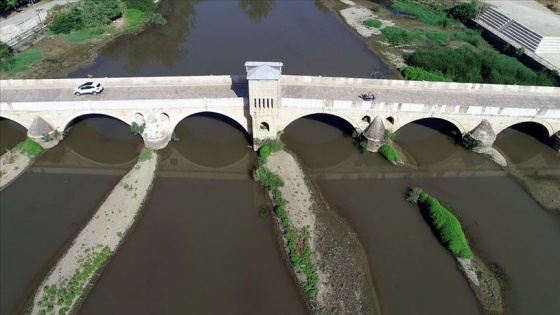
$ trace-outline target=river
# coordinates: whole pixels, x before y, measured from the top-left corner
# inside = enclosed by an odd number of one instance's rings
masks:
[[[403,200],[408,187],[417,186],[451,205],[460,216],[474,247],[486,260],[500,264],[511,278],[513,287],[506,295],[509,314],[560,314],[560,275],[557,270],[560,263],[560,219],[540,207],[506,172],[482,156],[467,151],[456,144],[451,128],[437,119],[403,126],[396,142],[418,160],[419,169],[395,168],[376,154],[361,154],[350,136],[351,132],[346,123],[323,115],[297,120],[287,128],[283,140],[303,162],[330,206],[349,222],[366,249],[372,275],[384,314],[474,314],[483,312],[448,252],[439,244],[415,206]],[[270,216],[261,217],[258,210],[265,202],[264,191],[249,179],[256,158],[246,132],[236,123],[220,115],[203,114],[185,118],[175,130],[180,139],[161,151],[162,162],[152,194],[139,220],[82,305],[79,314],[229,313],[238,314],[305,314],[305,310],[276,241]],[[151,27],[138,34],[121,37],[104,47],[92,65],[69,75],[75,77],[194,75],[242,74],[245,60],[283,61],[286,74],[367,77],[374,69],[391,78],[392,72],[330,12],[317,1],[161,1],[160,11],[168,20],[167,25]],[[91,116],[73,123],[64,141],[43,156],[24,175],[0,193],[1,237],[0,262],[1,314],[10,314],[23,302],[36,283],[123,174],[131,167],[142,142],[121,122],[101,116]],[[538,138],[542,135],[511,128],[499,135],[496,145],[517,169],[532,176],[544,176],[560,184],[560,158]],[[24,132],[13,123],[0,119],[0,149],[4,151],[24,139]]]

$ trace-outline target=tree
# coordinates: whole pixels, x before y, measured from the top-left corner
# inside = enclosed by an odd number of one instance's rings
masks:
[[[240,0],[239,5],[242,10],[248,15],[251,20],[258,21],[267,16],[272,9],[276,6],[275,0]]]
[[[0,41],[0,62],[4,62],[13,56],[13,50],[10,46],[5,43]]]

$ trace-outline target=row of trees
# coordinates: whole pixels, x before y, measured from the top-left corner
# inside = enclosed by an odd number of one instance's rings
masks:
[[[62,33],[67,34],[72,31],[79,30],[86,28],[91,28],[108,25],[113,20],[122,16],[123,11],[118,0],[83,0],[69,5],[69,10],[59,14],[49,28],[53,33],[58,34]]]

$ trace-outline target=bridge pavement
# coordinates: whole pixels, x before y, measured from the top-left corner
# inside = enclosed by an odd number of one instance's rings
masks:
[[[520,108],[560,109],[560,93],[552,94],[527,94],[504,92],[457,90],[418,89],[391,87],[377,87],[369,89],[366,87],[297,85],[281,84],[281,96],[287,98],[320,99],[359,101],[359,95],[370,91],[376,95],[375,102],[394,103],[412,103],[469,106],[503,106]],[[79,97],[72,94],[72,86],[39,88],[13,87],[3,87],[0,96],[0,102],[28,102],[71,101],[141,100],[160,99],[232,98],[249,96],[247,84],[199,86],[173,85],[159,85],[113,86],[104,84],[105,90],[97,96],[85,95]],[[103,83],[103,79],[95,79],[97,80]]]

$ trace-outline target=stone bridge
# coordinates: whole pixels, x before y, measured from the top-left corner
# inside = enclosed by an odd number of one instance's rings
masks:
[[[252,137],[255,150],[262,139],[275,137],[292,122],[302,117],[314,114],[326,114],[340,117],[364,134],[370,143],[383,141],[379,129],[397,130],[408,123],[425,118],[438,118],[452,123],[463,135],[468,134],[490,146],[498,132],[518,123],[531,122],[542,125],[555,143],[555,148],[560,151],[560,88],[528,86],[457,83],[281,75],[282,62],[246,62],[247,75],[216,76],[72,79],[23,80],[0,80],[0,116],[15,121],[28,129],[28,136],[38,141],[45,147],[53,147],[61,138],[60,134],[72,125],[73,120],[83,115],[96,114],[111,116],[130,125],[134,122],[145,127],[142,134],[146,146],[159,150],[167,145],[177,124],[186,117],[199,113],[208,112],[221,114],[234,120]],[[72,88],[88,80],[100,81],[106,90],[96,96],[73,96]],[[373,101],[362,100],[359,95],[372,91],[376,97]],[[369,146],[373,152],[377,144]]]

